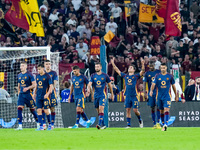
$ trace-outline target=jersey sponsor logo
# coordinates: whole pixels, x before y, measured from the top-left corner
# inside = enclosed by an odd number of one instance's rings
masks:
[[[41,86],[42,85],[42,81],[40,81],[37,83]]]
[[[99,85],[101,84],[101,81],[98,81],[96,82],[98,86]]]
[[[75,85],[78,86],[79,84],[78,80],[77,82],[76,80]]]
[[[21,84],[24,84],[26,82],[23,80],[21,80]]]
[[[128,82],[131,83],[132,81],[132,79],[128,79]]]
[[[164,81],[161,82],[162,85],[166,85],[166,82]]]

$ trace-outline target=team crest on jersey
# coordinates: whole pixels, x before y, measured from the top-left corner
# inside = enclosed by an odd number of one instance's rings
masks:
[[[42,79],[45,80],[45,78]]]
[[[25,75],[25,80],[27,78]]]
[[[128,80],[128,77],[127,78]]]
[[[161,78],[157,79],[160,80],[161,80]]]
[[[37,80],[39,80],[38,77]]]
[[[18,78],[21,79],[21,77]]]
[[[104,80],[104,78],[101,78],[101,80]]]
[[[169,78],[166,79],[169,80]]]
[[[95,77],[94,80],[97,80]]]
[[[78,79],[81,81],[82,81],[82,79]]]
[[[72,80],[75,81],[75,79]]]
[[[134,79],[134,76],[131,78]]]
[[[51,77],[53,76],[51,75],[50,75]]]

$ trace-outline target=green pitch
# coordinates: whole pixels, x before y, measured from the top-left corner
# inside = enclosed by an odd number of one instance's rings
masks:
[[[95,128],[91,128],[87,129],[83,128],[75,129],[55,129],[52,131],[33,131],[36,129],[25,129],[22,131],[16,131],[13,129],[0,129],[0,149],[33,149],[40,150],[50,149],[55,150],[59,149],[82,150],[200,150],[200,128],[174,128],[170,127],[167,132],[161,132],[161,130],[148,128],[142,128],[144,129],[136,128],[127,129],[121,128],[108,128],[105,130],[98,130]]]

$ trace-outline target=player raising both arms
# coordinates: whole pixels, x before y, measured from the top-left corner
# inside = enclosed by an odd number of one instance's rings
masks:
[[[30,108],[30,110],[34,117],[37,123],[38,121],[38,119],[37,114],[35,110],[35,103],[32,96],[32,90],[36,87],[36,83],[34,78],[32,74],[31,73],[27,71],[27,63],[25,62],[21,62],[20,67],[21,72],[18,76],[18,109],[18,123],[19,125],[17,129],[15,130],[22,130],[22,111],[24,107],[24,103],[25,104]],[[37,125],[38,126],[39,126],[38,122]]]
[[[148,96],[148,103],[147,103],[151,108],[151,114],[154,126],[153,129],[158,129],[156,128],[160,129],[161,128],[159,123],[160,119],[160,111],[158,107],[157,109],[157,123],[156,121],[155,108],[157,104],[156,103],[156,89],[153,90],[153,94],[151,98],[150,94],[149,96],[150,92],[151,85],[154,79],[156,74],[160,73],[160,70],[155,70],[155,63],[152,61],[150,61],[149,64],[149,71],[146,72],[143,79],[143,84],[144,96],[146,100]],[[146,82],[148,85],[148,95],[147,97],[146,88]]]
[[[37,68],[38,70],[38,75],[36,77],[36,84],[37,84],[36,88],[34,92],[34,98],[36,98],[36,103],[38,116],[38,120],[40,125],[40,127],[36,129],[37,131],[44,130],[43,126],[42,115],[42,108],[44,108],[44,111],[47,117],[49,125],[47,130],[51,130],[51,117],[49,108],[50,104],[50,102],[49,97],[53,89],[53,84],[50,76],[45,72],[44,68],[44,64],[39,64]]]
[[[112,64],[114,69],[118,74],[120,76],[124,78],[125,80],[125,99],[126,116],[127,118],[127,127],[125,128],[130,128],[131,124],[131,107],[133,107],[133,110],[139,121],[139,124],[142,129],[143,127],[143,122],[140,115],[140,112],[138,111],[139,103],[137,95],[137,88],[136,83],[137,85],[137,80],[141,77],[142,77],[145,72],[144,62],[143,58],[141,58],[141,62],[142,66],[141,72],[138,74],[134,74],[135,70],[135,66],[131,64],[128,68],[128,74],[122,73],[117,67],[114,62],[114,57],[111,61]]]
[[[72,93],[74,90],[74,95],[76,107],[77,116],[76,117],[76,124],[71,128],[74,129],[78,128],[80,117],[81,115],[83,119],[83,120],[87,122],[87,124],[86,128],[90,128],[89,127],[91,124],[90,119],[89,121],[86,115],[83,110],[85,107],[84,100],[85,102],[84,86],[86,86],[88,84],[88,80],[85,76],[80,73],[80,68],[78,66],[74,66],[73,69],[74,76],[72,78],[72,83],[74,84],[72,84],[68,100],[70,103]]]
[[[55,106],[57,106],[57,102],[56,91],[55,89],[58,79],[57,73],[55,71],[51,70],[51,64],[50,60],[46,60],[44,63],[45,69],[47,73],[48,73],[52,80],[53,84],[53,89],[51,94],[50,95],[50,102],[51,118],[51,125],[52,129],[54,128],[55,116]],[[46,124],[45,118],[45,114],[43,111],[43,119],[45,120],[43,120],[45,124]],[[44,125],[43,126],[45,129],[46,127],[46,125]]]
[[[100,63],[96,63],[95,65],[95,69],[96,73],[92,74],[91,79],[88,85],[87,90],[86,96],[89,96],[91,87],[93,84],[94,92],[94,104],[96,109],[99,116],[99,122],[97,126],[96,124],[97,129],[106,129],[106,127],[104,123],[104,110],[105,104],[107,99],[105,90],[106,88],[106,84],[107,82],[111,93],[111,97],[114,102],[114,96],[110,79],[107,74],[103,73],[102,72],[102,65]],[[102,128],[101,126],[102,124]]]
[[[171,74],[167,73],[167,67],[165,63],[162,63],[160,67],[161,71],[161,73],[157,74],[155,77],[151,86],[150,96],[152,97],[155,86],[157,87],[157,96],[156,94],[157,99],[157,103],[160,110],[161,116],[161,121],[165,123],[164,124],[162,131],[167,131],[168,122],[169,118],[169,112],[171,104],[171,97],[170,90],[171,84],[173,89],[173,90],[175,94],[175,100],[178,101],[178,95],[176,91],[175,82],[173,76]]]

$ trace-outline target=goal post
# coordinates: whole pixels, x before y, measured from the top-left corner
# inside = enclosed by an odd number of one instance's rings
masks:
[[[50,47],[1,47],[0,50],[0,79],[3,83],[3,89],[7,91],[9,93],[10,97],[11,98],[2,98],[3,93],[0,93],[0,128],[8,128],[13,127],[13,128],[17,127],[17,102],[18,98],[17,87],[17,76],[20,72],[20,62],[22,61],[26,61],[28,65],[27,70],[32,73],[35,78],[37,74],[37,64],[42,63],[47,59],[51,61],[52,66],[52,70],[56,71],[59,77],[59,53],[54,53],[50,52]],[[29,109],[25,105],[25,109],[23,111],[23,127],[26,128],[35,128],[36,124],[34,119]],[[63,127],[61,112],[61,107],[59,102],[58,105],[56,108],[56,116],[55,127]],[[56,90],[58,103],[60,99],[59,85],[59,81],[58,81],[56,86]]]

